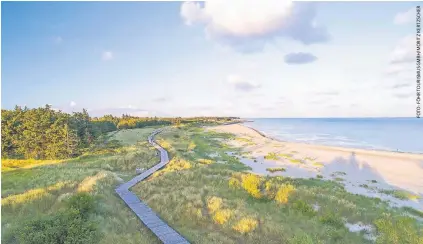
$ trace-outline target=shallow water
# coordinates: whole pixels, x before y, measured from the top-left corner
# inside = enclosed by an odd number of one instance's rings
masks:
[[[422,141],[423,135],[423,119],[411,118],[334,118],[290,119],[277,118],[273,119],[251,119],[255,122],[246,122],[245,125],[256,129],[273,138],[285,141],[324,145],[377,150],[423,153],[423,145]]]

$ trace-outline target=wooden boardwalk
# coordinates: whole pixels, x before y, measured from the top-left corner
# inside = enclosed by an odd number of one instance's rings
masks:
[[[161,132],[161,130],[155,130],[148,138],[148,142],[154,146],[160,153],[160,163],[157,164],[149,169],[138,175],[129,181],[121,185],[115,189],[116,192],[125,202],[145,225],[165,244],[189,244],[189,242],[177,232],[166,223],[158,217],[156,213],[149,207],[144,203],[133,193],[129,189],[133,186],[164,166],[169,162],[168,154],[166,150],[165,150],[153,141],[155,135]]]

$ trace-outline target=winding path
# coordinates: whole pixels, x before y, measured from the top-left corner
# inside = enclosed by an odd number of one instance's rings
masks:
[[[187,240],[171,227],[157,216],[157,215],[148,205],[143,202],[133,193],[129,189],[133,186],[139,182],[143,180],[155,172],[166,165],[169,161],[168,152],[165,150],[152,140],[154,136],[163,130],[159,129],[153,132],[148,138],[148,142],[160,151],[160,163],[157,164],[149,169],[138,175],[129,181],[121,185],[115,189],[116,192],[128,206],[149,229],[165,244],[190,244]]]

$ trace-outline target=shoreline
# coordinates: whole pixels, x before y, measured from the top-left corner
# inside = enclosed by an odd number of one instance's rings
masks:
[[[413,155],[420,157],[423,157],[423,153],[412,152],[400,151],[387,150],[379,149],[373,149],[357,148],[351,147],[333,146],[329,145],[319,144],[300,142],[288,141],[269,136],[262,132],[250,126],[246,125],[242,122],[238,123],[239,125],[247,128],[254,131],[263,137],[277,142],[293,144],[306,146],[315,147],[323,149],[331,150],[346,151],[346,150],[351,151],[363,153],[378,153],[399,154],[408,156]]]
[[[251,168],[250,172],[261,175],[290,177],[295,178],[320,178],[326,180],[338,181],[348,192],[371,197],[376,197],[389,202],[394,206],[407,206],[423,211],[423,155],[418,154],[348,148],[290,142],[286,142],[272,138],[254,128],[241,124],[233,124],[210,127],[210,129],[231,134],[244,139],[229,141],[231,145],[242,149],[242,153],[237,157],[241,162]],[[269,172],[267,168],[283,168],[283,172]],[[401,192],[407,196],[400,199],[391,194]]]

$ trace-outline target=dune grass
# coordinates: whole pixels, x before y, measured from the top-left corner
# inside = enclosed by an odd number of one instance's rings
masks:
[[[320,167],[318,168],[324,167],[324,164],[319,162],[313,162],[313,166]]]
[[[343,224],[360,222],[374,226],[386,219],[393,222],[398,221],[405,210],[391,209],[387,203],[377,199],[348,193],[340,183],[333,181],[325,181],[318,179],[293,179],[286,177],[267,177],[246,173],[247,168],[236,158],[229,156],[225,152],[237,152],[238,148],[222,147],[223,142],[215,138],[226,139],[228,135],[208,132],[197,128],[184,128],[184,130],[168,130],[156,136],[161,141],[165,141],[172,160],[167,167],[174,169],[173,162],[184,159],[191,167],[181,167],[161,175],[156,175],[136,185],[132,190],[145,201],[166,221],[192,243],[357,243],[371,243],[363,233],[351,233]],[[412,231],[400,229],[388,240],[406,240],[410,233],[417,241],[423,234],[419,230],[419,226],[412,217],[408,217]],[[217,153],[218,157],[209,164],[200,163],[211,153]],[[190,143],[195,143],[197,147],[190,153],[178,149],[187,147]],[[384,233],[392,227],[388,226],[384,229],[378,228],[380,232],[372,234]],[[313,205],[319,205],[318,211],[314,209]],[[389,213],[389,217],[384,216]]]
[[[407,191],[403,190],[379,190],[380,193],[382,193],[393,196],[394,197],[403,200],[417,200],[421,197],[417,195]]]
[[[123,182],[133,177],[137,167],[149,168],[159,161],[154,150],[145,143],[147,136],[152,129],[137,129],[137,136],[130,136],[131,143],[141,142],[131,145],[126,141],[122,142],[128,146],[111,147],[102,145],[100,151],[94,151],[73,159],[56,161],[12,160],[2,160],[2,164],[6,161],[8,166],[14,170],[2,171],[2,216],[1,221],[2,243],[59,243],[50,239],[56,238],[54,233],[60,233],[61,239],[73,243],[161,243],[155,236],[136,219],[131,211],[115,193],[114,188]],[[95,205],[93,212],[82,222],[78,222],[80,218],[69,209],[68,202],[81,194],[87,194],[87,199],[92,197]],[[128,138],[128,131],[124,131],[114,134],[115,138]],[[35,226],[44,226],[48,229],[41,229]],[[75,227],[75,233],[67,231]]]
[[[191,126],[163,130],[157,137],[159,143],[168,150],[171,161],[166,167],[131,189],[173,227],[192,243],[343,243],[370,243],[362,233],[351,233],[343,224],[361,222],[376,227],[379,243],[407,243],[420,244],[423,233],[421,224],[411,217],[403,216],[407,209],[391,209],[387,203],[380,200],[348,193],[339,182],[316,179],[293,179],[286,177],[259,176],[246,172],[251,169],[225,152],[241,153],[241,148],[231,148],[224,140],[233,139],[233,135],[214,132]],[[126,146],[87,155],[58,163],[27,168],[19,168],[2,173],[2,242],[7,243],[37,243],[21,234],[26,232],[31,237],[39,223],[53,229],[55,234],[64,230],[54,226],[68,226],[64,220],[68,220],[69,226],[80,226],[77,237],[66,234],[65,237],[83,243],[160,243],[150,231],[146,229],[115,193],[113,188],[135,175],[135,168],[140,167],[148,168],[158,162],[155,151],[142,141],[147,132],[128,137],[126,130],[124,135],[114,134],[115,138],[130,138]],[[65,214],[72,213],[69,202],[81,193],[90,196],[75,208],[89,210],[83,222],[77,222],[78,216]],[[46,234],[48,230],[42,229],[39,233]],[[320,206],[316,211],[314,205]]]
[[[269,152],[268,154],[264,156],[264,159],[269,160],[278,160],[280,159],[278,155],[279,154],[277,154],[273,152]]]
[[[268,171],[272,173],[280,171],[281,172],[285,172],[286,170],[286,169],[281,167],[277,167],[275,168],[267,168],[266,171]]]

